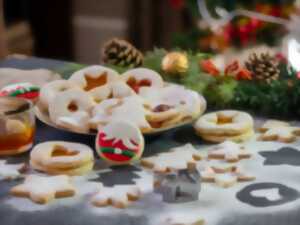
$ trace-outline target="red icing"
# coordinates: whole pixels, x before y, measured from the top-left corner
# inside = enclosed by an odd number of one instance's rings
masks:
[[[21,94],[16,97],[18,97],[28,99],[34,99],[39,97],[39,92],[30,92],[22,94]]]
[[[99,149],[97,150],[101,151],[101,148],[111,148],[115,149],[117,148],[123,151],[125,150],[130,151],[136,153],[134,154],[138,153],[139,149],[138,145],[135,142],[131,141],[131,143],[137,146],[135,149],[131,149],[124,145],[122,141],[120,140],[114,143],[115,139],[108,140],[104,140],[104,139],[106,136],[106,134],[100,132],[98,135],[98,143]],[[131,157],[125,156],[127,155],[110,153],[105,152],[101,152],[103,157],[108,159],[112,161],[125,162],[131,160]]]

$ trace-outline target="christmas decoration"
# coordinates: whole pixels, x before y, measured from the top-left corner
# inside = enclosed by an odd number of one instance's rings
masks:
[[[252,72],[253,76],[253,79],[266,82],[269,83],[273,80],[277,80],[279,77],[280,71],[278,67],[279,66],[279,62],[276,58],[275,56],[271,56],[271,55],[267,53],[263,53],[259,55],[258,56],[255,52],[249,56],[249,57],[248,61],[244,62],[248,70]]]
[[[185,74],[187,72],[188,68],[188,59],[186,54],[185,53],[177,52],[171,52],[167,54],[166,54],[162,60],[162,70],[168,74],[181,76]]]
[[[39,96],[39,94],[40,88],[30,83],[15,83],[17,84],[13,84],[3,87],[0,92],[0,97],[6,96],[24,98],[32,101],[36,101]]]
[[[103,53],[102,57],[104,62],[110,64],[115,65],[132,67],[136,67],[140,66],[143,62],[143,54],[127,41],[115,38],[107,42],[103,48]]]
[[[100,157],[105,160],[112,165],[116,165],[129,164],[134,161],[138,160],[141,156],[143,152],[144,148],[144,141],[143,137],[139,128],[135,126],[128,122],[122,121],[114,121],[99,130],[97,135],[96,142],[96,150]]]

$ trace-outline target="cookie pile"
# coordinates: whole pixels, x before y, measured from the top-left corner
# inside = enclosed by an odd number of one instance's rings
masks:
[[[225,110],[209,113],[204,115],[196,122],[195,127],[196,133],[203,139],[212,142],[220,143],[229,140],[237,142],[243,142],[251,138],[254,134],[254,125],[253,118],[248,113],[234,110]]]
[[[74,73],[69,80],[59,80],[51,82],[42,87],[38,105],[41,110],[48,115],[51,120],[56,126],[76,132],[82,133],[86,133],[104,126],[114,120],[124,120],[129,121],[138,126],[143,133],[151,132],[161,128],[167,128],[186,121],[189,121],[196,118],[203,113],[206,107],[206,103],[202,96],[195,92],[178,85],[165,83],[159,74],[154,71],[144,68],[139,68],[130,70],[121,75],[111,69],[101,66],[90,66]]]

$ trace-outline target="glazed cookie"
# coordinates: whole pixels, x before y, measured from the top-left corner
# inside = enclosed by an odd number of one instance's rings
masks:
[[[92,118],[90,121],[92,127],[100,127],[105,125],[113,121],[129,121],[139,127],[142,132],[150,131],[151,127],[146,119],[147,110],[144,107],[143,99],[138,96],[131,96],[121,99],[108,99],[103,101],[94,108],[92,112]]]
[[[186,117],[194,118],[197,117],[205,111],[206,107],[206,103],[205,99],[196,92],[188,90],[181,86],[177,85],[169,85],[162,88],[152,88],[144,89],[140,91],[140,96],[144,97],[150,104],[151,108],[154,109],[162,105],[168,106],[171,108],[176,108]]]
[[[87,146],[82,144],[76,143],[67,142],[59,141],[49,141],[51,142],[46,142],[36,145],[31,152],[30,157],[30,164],[34,169],[45,172],[51,174],[81,175],[88,172],[93,168],[94,160],[93,151]]]
[[[64,91],[71,89],[76,88],[76,85],[73,83],[69,81],[65,80],[56,80],[46,84],[41,88],[40,93],[39,99],[39,103],[44,109],[48,109],[50,101],[51,102],[54,98],[55,100],[56,95]]]
[[[11,180],[12,179],[19,178],[21,176],[21,172],[25,169],[25,165],[24,163],[18,164],[6,164],[8,163],[4,160],[0,160],[0,180],[5,179]]]
[[[297,136],[300,136],[300,128],[291,126],[288,123],[280,121],[270,120],[265,123],[260,129],[263,133],[258,137],[258,140],[267,141],[277,141],[281,142],[288,143],[295,141]]]
[[[113,121],[98,131],[96,142],[96,150],[101,158],[107,161],[111,164],[116,165],[128,164],[139,159],[143,153],[144,147],[144,139],[142,134],[138,127],[135,126],[135,125],[125,121]]]
[[[138,93],[143,89],[146,87],[162,88],[164,85],[163,79],[161,77],[158,73],[152,70],[144,68],[138,68],[136,69],[128,70],[128,71],[121,75],[121,79],[128,85],[137,93]]]
[[[222,142],[226,140],[239,141],[244,141],[252,137],[254,133],[253,128],[254,123],[252,117],[247,113],[239,111],[231,110],[227,110],[223,111],[220,111],[206,114],[203,116],[196,122],[195,127],[196,133],[204,139],[209,141],[216,142]]]
[[[242,159],[246,159],[251,157],[251,153],[250,153],[242,146],[238,144],[231,141],[226,141],[214,147],[208,152],[208,159],[217,159],[226,160],[226,161],[231,163],[233,162],[237,162]]]
[[[70,178],[64,175],[49,177],[42,176],[36,175],[30,175],[25,178],[24,183],[13,187],[10,191],[11,194],[18,197],[23,197],[31,199],[34,202],[40,204],[46,204],[56,198],[62,198],[69,197],[75,195],[76,190],[72,184]]]
[[[5,96],[15,97],[24,98],[31,101],[36,102],[36,101],[39,97],[40,89],[39,87],[30,83],[26,82],[27,83],[17,83],[8,85],[4,87],[0,90],[0,97]]]
[[[96,103],[100,103],[102,101],[106,99],[115,98],[122,98],[130,96],[135,95],[135,93],[127,84],[120,81],[115,82],[109,83],[103,86],[92,89],[89,93]]]
[[[101,207],[110,206],[110,205],[116,208],[126,208],[131,202],[136,201],[142,196],[141,191],[137,186],[133,185],[118,185],[111,188],[109,187],[102,187],[99,192],[95,195],[93,196],[92,200],[92,204],[97,207]]]
[[[109,68],[97,65],[93,65],[82,69],[72,74],[69,80],[73,82],[86,91],[89,91],[95,88],[106,85],[108,83],[116,81],[120,78],[117,72]]]
[[[144,158],[141,161],[141,165],[147,168],[149,168],[156,172],[163,173],[184,169],[192,169],[196,167],[197,160],[198,161],[202,159],[200,152],[195,149],[191,144],[188,144],[183,146],[175,148],[168,152],[162,153],[155,156]]]
[[[71,89],[60,93],[56,95],[55,99],[52,100],[49,105],[49,114],[52,121],[57,125],[70,130],[74,130],[80,132],[84,132],[88,131],[89,127],[88,120],[89,122],[89,112],[92,108],[94,104],[93,100],[88,94],[81,90],[75,89]]]

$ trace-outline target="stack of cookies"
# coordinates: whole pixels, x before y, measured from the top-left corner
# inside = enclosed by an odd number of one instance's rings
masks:
[[[254,134],[254,125],[253,118],[248,113],[239,111],[231,110],[223,110],[225,111],[220,111],[209,113],[204,115],[196,122],[195,127],[196,133],[203,139],[212,142],[219,143],[223,142],[227,140],[238,142],[243,142],[251,138]]]

